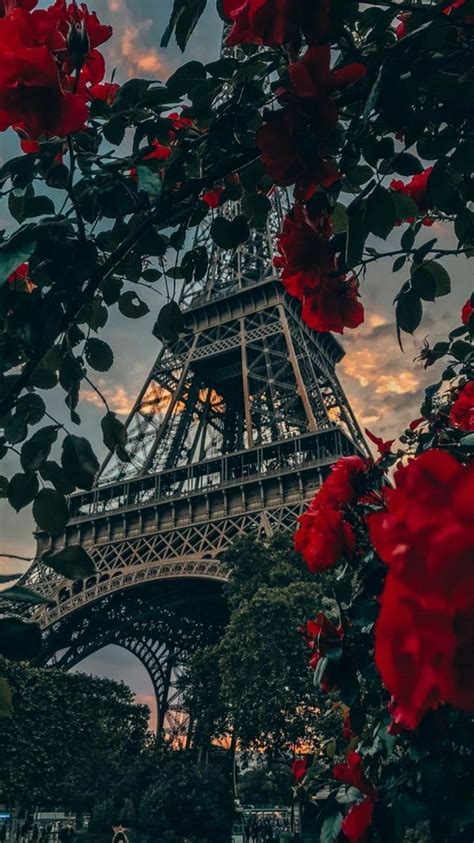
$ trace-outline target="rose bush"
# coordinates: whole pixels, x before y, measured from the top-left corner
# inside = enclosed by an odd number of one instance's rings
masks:
[[[319,819],[322,836],[340,831],[341,841],[402,840],[414,833],[415,839],[450,840],[467,839],[472,830],[472,816],[464,809],[468,799],[465,780],[472,770],[471,752],[467,749],[472,732],[474,705],[473,664],[474,642],[474,468],[470,430],[474,356],[472,327],[466,324],[464,307],[461,328],[454,330],[441,350],[448,363],[441,382],[427,391],[422,417],[409,425],[398,446],[369,434],[380,454],[372,463],[356,458],[344,458],[334,465],[306,513],[301,516],[294,541],[311,571],[321,577],[329,566],[341,572],[330,580],[336,621],[321,612],[301,630],[311,651],[309,665],[320,693],[321,708],[341,706],[341,735],[335,735],[329,758],[337,751],[347,758],[332,765],[324,747],[295,785],[321,804]],[[353,538],[348,554],[341,525],[328,567],[327,549],[334,512],[342,513]],[[436,768],[435,792],[443,791],[441,807],[433,803],[425,775]],[[330,786],[333,779],[361,792],[363,799]],[[456,765],[438,768],[439,760],[458,756]],[[429,366],[438,359],[428,347],[424,353]],[[325,780],[331,791],[330,799],[319,789]],[[391,823],[394,836],[385,837]],[[403,810],[413,802],[416,809]],[[393,477],[388,472],[395,463]]]

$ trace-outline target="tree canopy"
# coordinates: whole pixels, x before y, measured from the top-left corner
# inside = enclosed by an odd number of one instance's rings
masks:
[[[147,743],[149,711],[146,706],[136,704],[132,693],[125,685],[109,680],[48,668],[40,669],[1,660],[1,672],[7,679],[12,692],[12,712],[0,720],[0,741],[2,748],[2,762],[0,768],[0,798],[11,806],[19,804],[23,807],[58,806],[77,811],[90,810],[94,804],[115,787],[115,783],[122,778],[126,769],[143,750]]]

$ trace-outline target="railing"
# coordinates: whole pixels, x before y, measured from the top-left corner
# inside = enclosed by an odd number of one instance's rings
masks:
[[[90,492],[73,495],[70,499],[71,520],[82,519],[119,510],[133,510],[164,499],[183,498],[212,491],[220,487],[225,488],[298,470],[331,463],[342,456],[357,452],[353,442],[339,427],[329,424],[326,430],[304,434],[274,443],[263,444],[244,451],[212,458],[183,467],[163,471],[127,481],[98,487]]]

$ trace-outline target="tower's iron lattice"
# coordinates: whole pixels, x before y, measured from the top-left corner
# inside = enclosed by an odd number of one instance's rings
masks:
[[[122,463],[112,453],[106,458],[93,489],[70,496],[71,519],[62,537],[38,536],[38,560],[46,550],[81,543],[94,558],[97,574],[82,582],[67,581],[35,561],[23,581],[57,602],[54,606],[41,606],[35,613],[44,630],[46,660],[55,655],[57,665],[69,668],[107,644],[115,643],[134,653],[149,671],[157,697],[159,729],[181,730],[185,721],[176,680],[183,663],[201,642],[215,639],[226,615],[220,591],[229,574],[221,560],[224,551],[238,535],[254,531],[262,535],[295,528],[295,521],[337,458],[368,451],[334,369],[344,352],[332,335],[312,333],[300,320],[299,304],[286,295],[273,269],[273,244],[287,201],[283,191],[275,196],[266,232],[254,233],[248,242],[231,254],[210,244],[209,225],[204,222],[197,235],[198,244],[210,248],[209,270],[204,281],[184,286],[181,296],[186,331],[176,343],[163,346],[127,420],[130,462]]]

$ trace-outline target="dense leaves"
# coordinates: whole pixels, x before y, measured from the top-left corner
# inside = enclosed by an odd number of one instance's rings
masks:
[[[473,475],[471,432],[474,425],[473,357],[469,299],[463,307],[463,326],[454,330],[447,341],[425,346],[422,355],[427,367],[447,357],[442,380],[427,389],[421,416],[401,435],[398,453],[394,441],[387,442],[367,431],[378,452],[378,459],[365,461],[353,456],[338,461],[300,520],[294,543],[317,576],[317,588],[332,599],[304,624],[304,636],[310,652],[309,665],[319,692],[317,703],[324,711],[339,706],[342,718],[334,734],[331,752],[317,751],[311,765],[306,764],[296,778],[299,788],[319,806],[316,821],[321,839],[335,840],[340,828],[346,840],[378,839],[448,841],[467,840],[474,829],[466,782],[474,773],[469,745],[472,740],[474,698],[468,678],[472,670],[472,623],[474,600],[472,572]],[[341,530],[334,536],[332,521],[335,511],[342,517],[343,528],[350,531],[352,544],[341,543]],[[324,585],[328,561],[340,574]],[[322,783],[330,789],[330,798],[322,797]],[[395,462],[397,466],[390,484],[388,472]],[[348,792],[334,786],[335,781],[351,788]]]
[[[132,693],[123,685],[107,680],[51,669],[37,669],[1,661],[0,709],[11,707],[10,716],[0,720],[2,763],[0,771],[0,792],[2,801],[10,806],[33,807],[39,803],[46,807],[58,803],[71,810],[89,810],[115,783],[144,747],[148,712],[146,707],[134,705]]]

